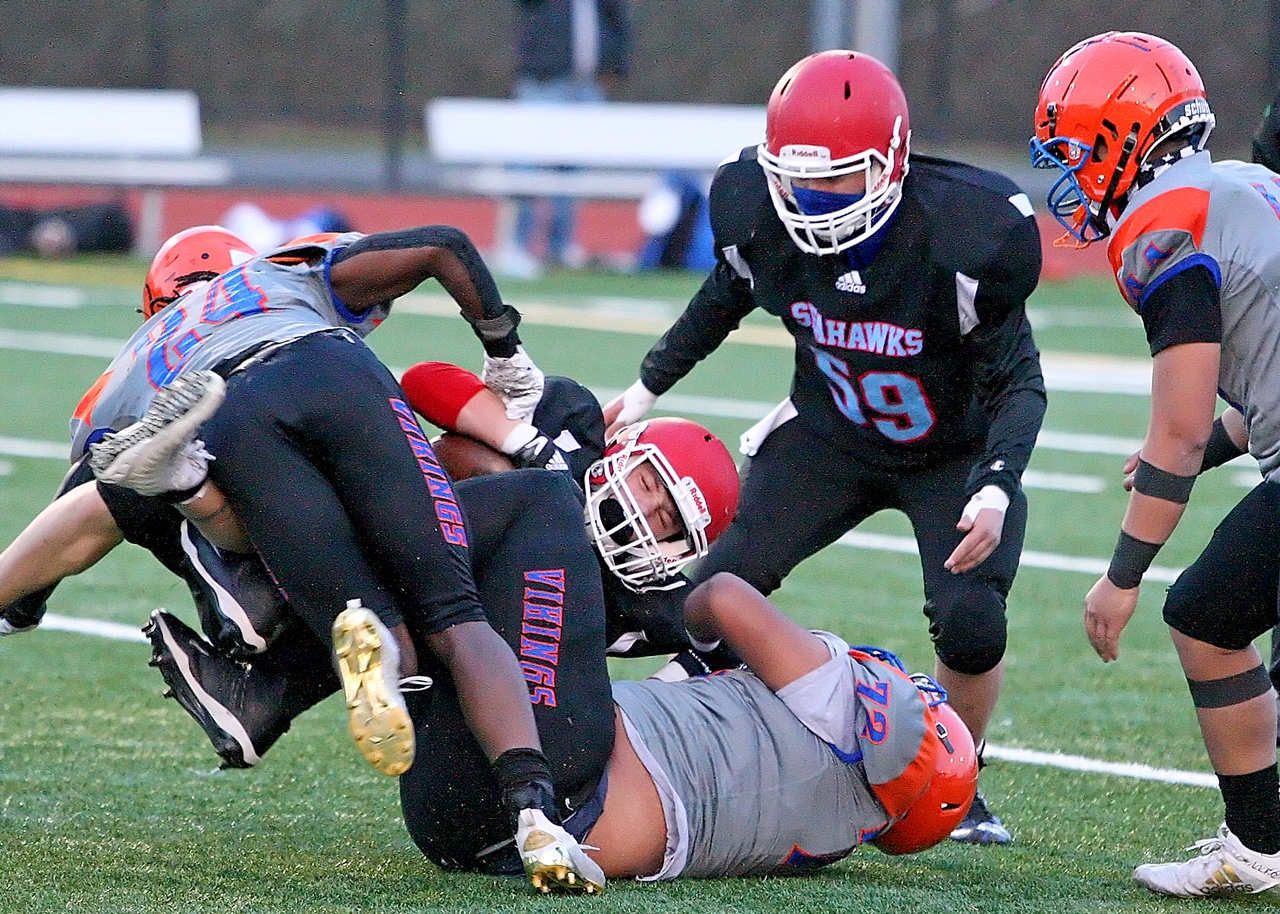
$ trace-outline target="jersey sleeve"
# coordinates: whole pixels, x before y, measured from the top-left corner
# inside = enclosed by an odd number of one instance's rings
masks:
[[[967,495],[972,495],[985,486],[994,484],[1010,495],[1017,492],[1043,421],[1047,400],[1038,351],[1024,305],[1038,282],[1041,264],[1040,238],[1033,216],[1026,215],[1012,223],[999,248],[980,273],[974,304],[978,322],[969,335],[976,354],[977,386],[979,397],[990,421],[986,444],[967,481]]]
[[[860,763],[874,794],[891,817],[902,815],[926,788],[933,771],[936,745],[927,738],[930,713],[915,683],[899,669],[861,651],[827,632],[814,632],[828,645],[832,659],[776,693],[803,725],[830,746],[833,752],[846,763]]]
[[[1108,243],[1108,255],[1121,294],[1134,310],[1142,314],[1149,296],[1172,274],[1200,265],[1220,277],[1219,265],[1201,248],[1208,220],[1210,200],[1208,191],[1195,186],[1180,186],[1154,196],[1124,215]]]

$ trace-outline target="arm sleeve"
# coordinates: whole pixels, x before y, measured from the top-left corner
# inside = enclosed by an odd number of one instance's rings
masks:
[[[338,249],[332,256],[332,264],[338,264],[365,251],[383,251],[433,247],[447,250],[461,264],[463,272],[456,283],[451,278],[424,271],[418,282],[434,277],[444,285],[459,304],[463,316],[470,324],[490,355],[510,358],[520,341],[516,330],[520,316],[518,311],[504,303],[492,274],[469,236],[453,226],[431,225],[410,229],[370,234],[345,247]]]
[[[979,394],[990,423],[985,447],[969,476],[966,493],[971,496],[987,485],[996,485],[1011,496],[1017,492],[1045,415],[1047,399],[1039,358],[1025,310],[1025,302],[1038,281],[1040,262],[1039,238],[1032,219],[1025,219],[1010,237],[1010,241],[994,262],[1000,265],[980,287],[976,306],[982,319],[970,334],[976,350]]]
[[[647,389],[658,395],[666,393],[700,361],[716,349],[755,306],[748,281],[740,276],[724,260],[718,259],[715,267],[683,313],[646,355],[641,365],[640,378]]]
[[[1142,302],[1140,311],[1152,356],[1174,345],[1197,342],[1221,343],[1222,339],[1222,320],[1219,288],[1213,272],[1207,265],[1197,264],[1160,278],[1156,287],[1148,291]]]

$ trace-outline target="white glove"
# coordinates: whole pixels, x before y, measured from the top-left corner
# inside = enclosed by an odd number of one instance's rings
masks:
[[[621,409],[614,422],[622,427],[639,421],[644,418],[657,402],[658,396],[647,389],[642,381],[637,380],[623,393]]]
[[[1009,496],[1000,487],[993,485],[986,485],[969,500],[962,513],[962,520],[973,521],[981,510],[988,509],[996,510],[1003,516],[1006,511],[1010,501]]]
[[[522,346],[517,346],[515,354],[509,358],[500,358],[486,355],[481,377],[486,387],[499,396],[506,406],[506,414],[510,419],[526,421],[530,420],[541,398],[544,384],[544,375],[527,354]]]

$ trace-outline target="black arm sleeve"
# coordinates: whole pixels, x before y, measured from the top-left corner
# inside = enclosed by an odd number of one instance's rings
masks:
[[[673,325],[651,349],[642,362],[640,377],[646,388],[658,395],[665,393],[700,361],[716,349],[755,306],[748,282],[742,278],[723,260],[718,260],[716,265],[686,309]]]
[[[1148,293],[1142,304],[1140,312],[1146,332],[1152,356],[1174,345],[1198,342],[1220,343],[1222,339],[1222,321],[1219,288],[1210,269],[1203,265],[1195,265],[1170,276]]]
[[[491,356],[511,357],[520,341],[516,330],[520,317],[519,312],[503,302],[494,278],[471,239],[462,231],[451,226],[433,225],[409,229],[370,234],[337,252],[334,257],[335,264],[363,252],[432,247],[445,249],[454,255],[464,267],[475,299],[481,304],[482,318],[476,318],[464,311],[463,316],[471,325]]]

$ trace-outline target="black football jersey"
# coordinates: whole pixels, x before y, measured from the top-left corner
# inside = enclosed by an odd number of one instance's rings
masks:
[[[889,469],[933,467],[966,452],[975,455],[970,491],[990,483],[1015,492],[1044,415],[1045,395],[1039,360],[1025,312],[1025,301],[1037,284],[1041,262],[1039,233],[1026,196],[1004,176],[960,163],[914,155],[898,209],[882,236],[835,255],[816,256],[799,251],[774,210],[753,148],[719,170],[710,189],[717,264],[679,319],[645,357],[640,377],[652,392],[663,394],[721,342],[757,306],[778,317],[796,341],[791,396],[801,420],[854,458]],[[869,262],[860,248],[882,241]]]

